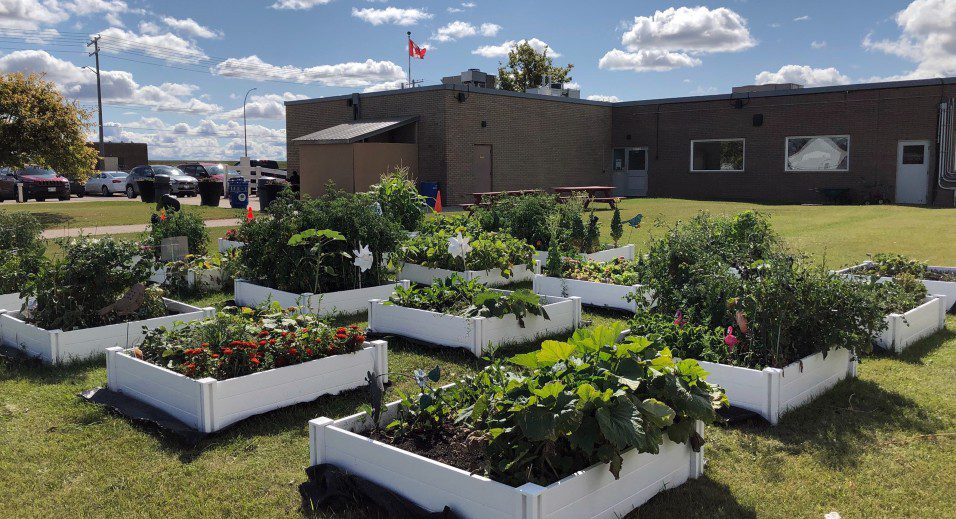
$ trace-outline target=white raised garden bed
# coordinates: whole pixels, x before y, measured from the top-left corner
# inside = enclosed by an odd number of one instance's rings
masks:
[[[397,286],[409,287],[409,281],[402,281],[371,287],[319,294],[306,293],[298,294],[279,290],[259,285],[237,278],[234,283],[234,298],[238,306],[257,307],[269,301],[278,302],[283,308],[298,307],[300,312],[307,312],[322,316],[337,314],[356,314],[367,310],[369,300],[387,298],[391,296]]]
[[[12,312],[0,315],[0,333],[3,345],[21,350],[28,355],[40,358],[43,362],[55,364],[79,360],[104,353],[107,348],[118,346],[126,348],[133,347],[141,341],[145,333],[144,328],[153,329],[162,326],[169,326],[178,321],[193,321],[212,316],[215,312],[215,308],[201,308],[164,298],[167,309],[172,315],[149,319],[69,331],[43,329],[23,321],[20,312]]]
[[[189,287],[198,287],[207,290],[219,290],[223,287],[222,272],[220,268],[211,268],[207,269],[195,270],[191,269],[186,272],[186,282]],[[167,268],[163,267],[154,272],[149,281],[159,284],[165,283],[168,277]]]
[[[631,244],[581,255],[586,259],[601,262],[610,262],[620,257],[630,261],[635,259],[635,245]],[[546,263],[548,256],[548,251],[536,251],[538,261],[542,264]]]
[[[363,349],[354,353],[332,356],[303,363],[220,381],[213,378],[193,379],[154,364],[135,358],[126,348],[116,347],[107,349],[107,366],[108,388],[112,391],[122,393],[166,412],[198,431],[207,433],[216,431],[248,417],[295,404],[310,401],[327,394],[336,394],[365,385],[366,372],[385,375],[388,364],[386,341],[365,342]]]
[[[619,518],[645,503],[662,490],[674,488],[703,473],[703,451],[695,453],[689,445],[674,443],[665,438],[658,454],[641,453],[631,450],[624,454],[620,478],[615,481],[606,464],[596,464],[545,487],[530,482],[516,488],[359,435],[371,425],[364,412],[338,420],[322,417],[309,422],[311,465],[331,464],[390,489],[430,511],[437,512],[448,506],[461,517],[479,519],[554,519]],[[398,402],[393,402],[384,414],[385,422],[394,418]],[[703,425],[698,422],[697,433],[703,435]]]
[[[501,317],[463,317],[398,306],[381,300],[368,300],[368,314],[369,330],[381,334],[392,334],[428,342],[435,345],[464,348],[479,357],[489,350],[504,345],[530,341],[540,337],[564,332],[578,328],[581,323],[581,300],[577,297],[569,298],[542,296],[542,305],[550,319],[539,316],[528,315],[524,318],[525,328],[520,327],[514,314]]]
[[[946,310],[944,302],[945,298],[941,295],[927,297],[923,304],[902,314],[892,313],[885,318],[888,326],[878,339],[877,344],[882,348],[900,353],[907,347],[921,339],[929,336],[944,328]]]
[[[533,280],[533,291],[537,294],[560,297],[579,296],[583,304],[589,305],[635,312],[637,307],[637,301],[627,301],[628,294],[634,294],[640,285],[618,285],[606,283],[553,277],[536,274]]]
[[[225,253],[230,250],[243,247],[246,244],[243,242],[235,241],[222,238],[218,238],[218,249],[220,253]]]
[[[12,293],[8,294],[0,294],[0,313],[7,311],[18,311],[22,306],[22,300],[19,293]]]
[[[945,312],[956,307],[956,282],[952,282],[929,280],[921,280],[927,290],[927,293],[938,295],[944,299],[943,304]],[[868,261],[861,264],[838,271],[838,273],[848,275],[863,277],[866,274],[860,274],[861,271],[873,266],[873,262]],[[929,270],[944,273],[952,273],[956,272],[956,267],[929,266]],[[880,277],[877,281],[884,282],[891,280],[893,278],[887,277]]]
[[[398,277],[418,284],[431,285],[435,279],[446,279],[456,274],[467,280],[477,280],[488,286],[502,286],[512,283],[532,280],[535,273],[539,271],[539,263],[532,267],[525,265],[517,265],[512,268],[512,276],[506,279],[502,274],[501,269],[496,268],[488,270],[478,271],[469,270],[461,271],[424,267],[418,264],[404,263]]]

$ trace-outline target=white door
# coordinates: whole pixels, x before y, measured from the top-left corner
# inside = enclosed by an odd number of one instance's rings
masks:
[[[929,185],[929,141],[899,141],[896,182],[896,193],[895,202],[899,204],[926,204]]]
[[[615,148],[612,155],[612,173],[616,196],[625,196],[630,197],[647,195],[648,187],[648,177],[647,173],[648,153],[647,148]]]

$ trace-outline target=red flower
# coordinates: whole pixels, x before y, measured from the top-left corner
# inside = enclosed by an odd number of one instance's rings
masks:
[[[269,342],[270,345],[272,345],[276,344],[276,340],[274,339],[270,339]]]
[[[347,331],[345,327],[339,327],[336,331],[338,332],[336,333],[343,334],[347,332]]]
[[[358,330],[358,326],[353,324],[348,327],[353,330]]]
[[[213,354],[210,356],[214,359],[219,358],[220,355],[218,354]]]
[[[348,337],[346,333],[342,332],[340,332],[336,334],[336,337],[341,340],[343,340],[347,338]]]
[[[282,333],[281,331],[281,336],[284,338],[288,336],[288,332],[284,331]]]
[[[250,360],[250,362],[256,365],[259,365],[260,363],[259,359],[255,357],[251,357]]]
[[[223,354],[227,355],[231,355],[233,352],[234,351],[230,348],[224,348],[222,351]]]
[[[242,341],[236,340],[234,340],[229,343],[230,346],[243,346],[245,343]]]
[[[259,346],[265,346],[268,342],[265,340],[260,340],[259,342]]]
[[[265,330],[263,330],[259,332],[258,336],[260,337],[264,337],[269,335],[269,331]]]
[[[360,343],[364,343],[366,339],[367,338],[363,335],[359,335],[355,337],[356,341]]]
[[[305,351],[308,356],[312,356],[313,354],[313,350],[307,347]]]
[[[202,349],[203,348],[207,348],[209,347],[209,343],[205,342],[201,344]]]
[[[297,349],[293,348],[289,348],[288,353],[291,355],[297,355],[298,353]]]
[[[739,343],[739,339],[733,334],[733,327],[728,325],[727,332],[724,338],[724,341],[727,346],[729,351],[732,352],[734,347]]]

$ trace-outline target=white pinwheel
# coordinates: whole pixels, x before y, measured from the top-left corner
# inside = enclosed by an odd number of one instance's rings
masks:
[[[367,271],[373,264],[374,260],[373,255],[368,246],[359,244],[359,249],[353,250],[354,259],[353,264],[363,272]]]
[[[472,249],[471,245],[469,244],[470,238],[465,237],[464,238],[460,232],[455,236],[448,238],[448,252],[454,257],[459,257],[464,260],[467,255]]]

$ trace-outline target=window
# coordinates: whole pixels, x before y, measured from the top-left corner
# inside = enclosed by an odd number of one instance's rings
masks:
[[[740,172],[744,171],[745,155],[745,139],[722,139],[720,140],[703,140],[691,141],[691,170],[695,172],[720,171],[727,171]]]
[[[647,148],[616,148],[612,150],[612,171],[618,172],[633,171],[647,171]]]
[[[904,145],[902,153],[902,164],[907,165],[920,165],[924,164],[925,146],[921,144],[916,145]]]
[[[849,151],[849,136],[822,136],[788,137],[786,141],[786,171],[848,171]]]

